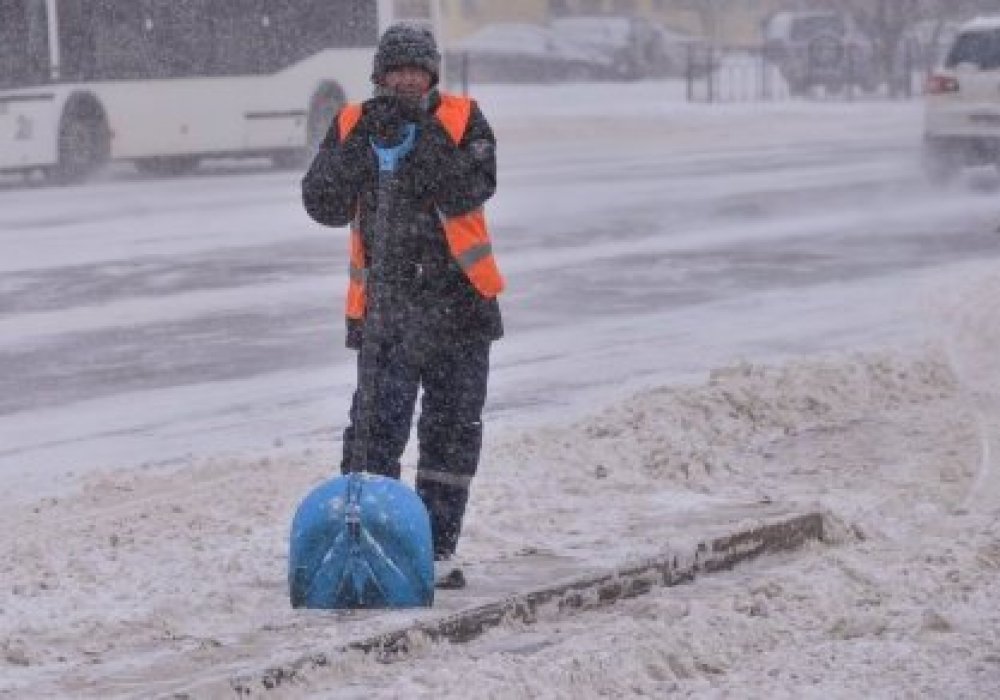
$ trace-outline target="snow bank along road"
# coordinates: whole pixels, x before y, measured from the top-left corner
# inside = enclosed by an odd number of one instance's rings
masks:
[[[490,439],[463,546],[472,587],[487,585],[479,573],[509,563],[628,560],[670,544],[684,515],[702,522],[732,504],[765,501],[829,509],[828,541],[794,557],[764,560],[691,586],[661,590],[603,611],[545,618],[535,625],[509,624],[461,647],[411,642],[409,656],[390,666],[360,654],[345,654],[283,686],[274,697],[400,698],[738,697],[743,698],[990,698],[1000,682],[1000,488],[980,467],[980,407],[939,352],[928,351],[797,361],[779,369],[746,363],[721,368],[697,386],[647,390],[574,423]],[[349,618],[289,611],[284,580],[287,515],[317,476],[317,459],[204,460],[173,473],[135,471],[90,478],[81,494],[0,511],[0,697],[234,697],[229,679],[340,647],[359,626]],[[410,615],[394,613],[399,627]]]

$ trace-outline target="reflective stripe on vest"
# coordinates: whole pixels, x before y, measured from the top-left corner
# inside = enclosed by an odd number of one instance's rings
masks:
[[[358,320],[363,318],[365,311],[365,285],[367,277],[367,270],[362,236],[360,226],[360,202],[356,206],[356,211],[350,227],[350,248],[349,279],[346,304],[346,315],[350,318]],[[338,116],[338,130],[340,141],[343,142],[355,127],[362,116],[362,109],[360,104],[349,104],[344,107]]]
[[[503,291],[504,281],[496,264],[483,210],[481,208],[467,214],[455,217],[446,217],[439,212],[452,256],[479,293],[486,298],[494,298]]]
[[[360,321],[364,316],[366,304],[365,299],[365,288],[368,272],[365,262],[365,255],[362,235],[360,227],[360,209],[352,220],[350,231],[350,251],[349,278],[346,307],[346,313],[348,317]]]
[[[483,208],[452,218],[439,213],[450,253],[476,290],[485,298],[495,298],[504,288],[504,282],[494,257]],[[360,203],[351,227],[351,262],[347,301],[347,317],[358,320],[363,319],[365,308],[365,282],[367,275],[363,239],[360,228]],[[442,94],[435,116],[456,145],[461,144],[472,114],[473,100],[464,97]],[[362,115],[361,104],[347,104],[338,115],[339,140],[343,142],[356,126]]]

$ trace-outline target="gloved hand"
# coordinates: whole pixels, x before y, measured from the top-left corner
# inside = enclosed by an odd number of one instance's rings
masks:
[[[355,128],[340,146],[339,153],[339,165],[335,166],[342,170],[353,183],[359,188],[376,181],[377,177],[375,158],[370,145],[367,134],[363,129]]]
[[[420,100],[411,98],[402,97],[398,97],[400,113],[404,121],[412,123],[421,126],[432,118],[426,107]]]
[[[441,190],[447,187],[451,177],[457,176],[461,171],[460,152],[444,128],[436,119],[428,118],[422,123],[420,135],[410,158],[414,175],[414,195],[419,199],[435,200],[439,198]]]
[[[378,96],[365,101],[362,105],[361,127],[366,135],[372,138],[379,144],[394,145],[401,140],[403,127],[408,120],[404,103],[400,98],[392,96]]]

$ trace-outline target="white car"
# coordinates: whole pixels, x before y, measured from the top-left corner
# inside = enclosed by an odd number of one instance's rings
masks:
[[[599,78],[611,70],[610,61],[600,53],[573,42],[543,26],[524,23],[497,23],[484,26],[472,35],[452,44],[448,49],[446,64],[450,83],[457,85],[462,78],[462,72],[466,71],[465,78],[472,82],[545,82]]]
[[[654,75],[661,60],[661,36],[653,23],[640,17],[618,16],[574,16],[551,20],[550,26],[554,32],[577,45],[602,55],[608,66],[606,78],[632,80]]]
[[[925,105],[924,163],[926,175],[934,182],[943,183],[953,180],[965,166],[991,165],[1000,167],[1000,16],[978,18],[962,26],[953,40],[941,66],[929,76],[925,90]]]

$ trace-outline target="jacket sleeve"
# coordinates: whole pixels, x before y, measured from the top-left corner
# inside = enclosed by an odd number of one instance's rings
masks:
[[[374,156],[361,129],[357,128],[341,143],[336,119],[335,119],[301,183],[303,204],[309,216],[319,223],[334,227],[347,225],[353,218],[355,203],[364,184],[374,168]]]
[[[493,131],[478,105],[474,104],[466,132],[458,146],[440,129],[444,137],[440,146],[447,153],[442,166],[436,169],[441,177],[434,188],[433,199],[441,212],[450,217],[466,214],[480,207],[493,196],[496,189],[496,141]]]

